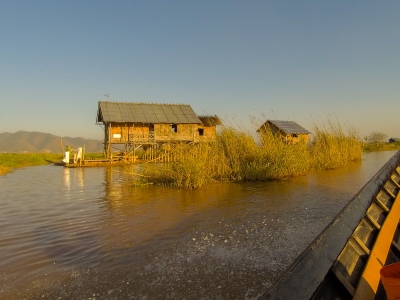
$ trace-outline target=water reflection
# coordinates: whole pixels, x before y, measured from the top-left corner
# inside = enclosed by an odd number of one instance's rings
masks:
[[[70,190],[71,186],[71,182],[70,175],[72,169],[68,168],[64,168],[63,171],[63,180],[64,186],[66,190]]]
[[[71,190],[73,189],[74,190],[74,194],[75,198],[77,196],[81,198],[84,196],[84,168],[63,168],[63,189],[65,193],[65,196],[69,199],[71,199]]]
[[[23,169],[0,178],[0,207],[2,214],[0,221],[0,270],[0,298],[15,299],[34,298],[86,298],[179,299],[187,298],[220,299],[255,299],[332,219],[335,215],[393,154],[386,152],[365,155],[362,163],[355,163],[338,170],[315,172],[309,175],[280,182],[248,183],[217,183],[205,189],[189,191],[156,186],[135,187],[130,184],[128,174],[136,167],[66,168],[48,166]]]

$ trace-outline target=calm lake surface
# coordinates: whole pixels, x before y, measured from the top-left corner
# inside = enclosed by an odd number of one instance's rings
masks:
[[[0,299],[242,299],[255,299],[266,289],[323,229],[342,208],[396,152],[388,151],[363,154],[363,160],[338,170],[320,171],[301,177],[279,182],[247,183],[217,183],[205,189],[190,191],[153,186],[147,187],[129,186],[127,174],[133,167],[64,168],[51,165],[21,169],[0,178]]]

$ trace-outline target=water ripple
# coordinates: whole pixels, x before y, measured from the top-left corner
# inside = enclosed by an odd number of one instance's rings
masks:
[[[68,169],[54,166],[32,167],[16,171],[0,178],[0,231],[0,298],[15,299],[63,298],[76,299],[88,298],[107,299],[127,298],[134,299],[182,299],[186,298],[219,299],[256,299],[306,246],[307,246],[375,172],[395,153],[388,153],[366,155],[362,164],[356,163],[336,171],[323,171],[281,182],[251,183],[219,183],[202,190],[189,191],[152,186],[147,188],[131,187],[124,168],[84,168]]]

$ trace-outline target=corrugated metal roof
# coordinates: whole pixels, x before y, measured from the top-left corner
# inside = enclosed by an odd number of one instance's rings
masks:
[[[97,122],[101,122],[106,123],[110,122],[133,123],[157,123],[180,124],[200,124],[201,122],[191,107],[186,104],[161,104],[132,102],[115,102],[99,101],[98,105]]]
[[[281,130],[288,134],[311,134],[311,132],[307,130],[295,122],[293,121],[287,121],[273,120],[269,120],[266,122],[270,122]]]

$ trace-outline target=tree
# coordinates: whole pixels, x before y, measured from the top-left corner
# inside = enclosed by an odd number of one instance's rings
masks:
[[[381,132],[374,131],[368,136],[368,140],[371,142],[375,143],[377,145],[386,141],[387,139],[387,135]]]

